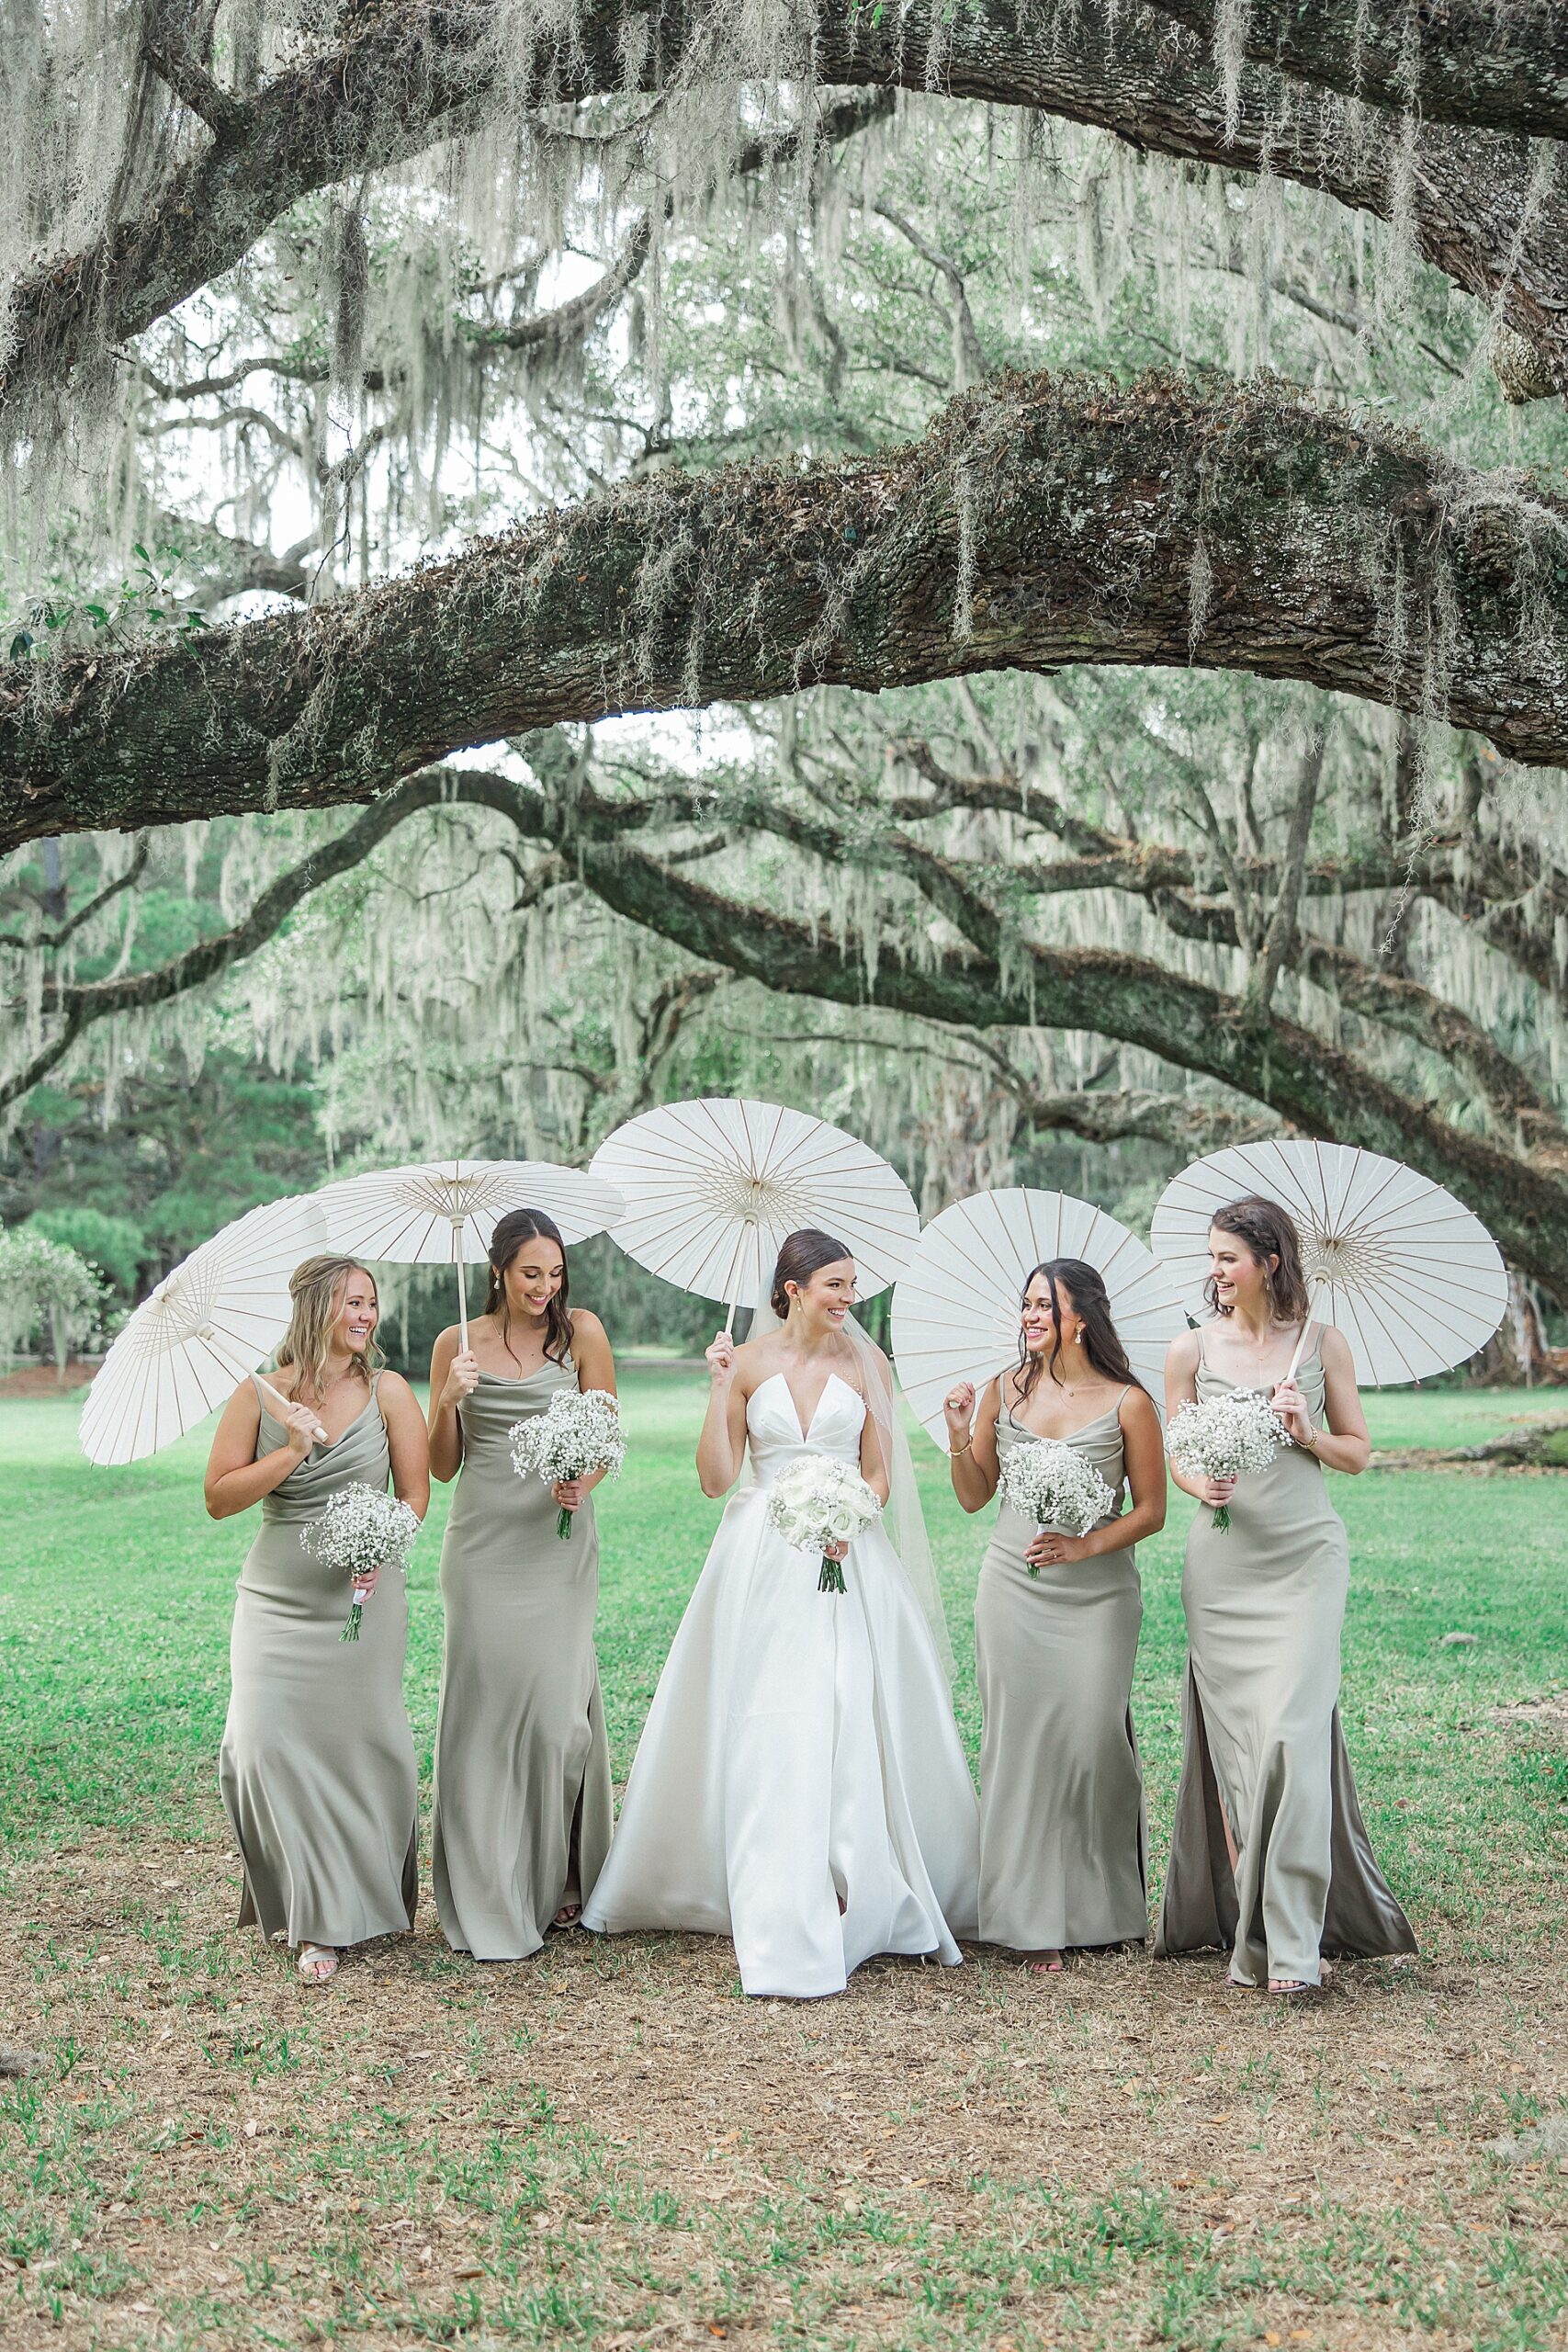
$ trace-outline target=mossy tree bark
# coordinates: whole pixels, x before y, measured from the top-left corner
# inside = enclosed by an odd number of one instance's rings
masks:
[[[1361,0],[1241,0],[1230,28],[1221,0],[1150,0],[1151,6],[1213,42],[1234,39],[1240,55],[1325,89],[1403,113],[1414,105],[1427,121],[1461,124],[1554,140],[1568,137],[1568,9],[1552,0],[1382,0],[1373,8]]]
[[[1310,684],[1452,719],[1523,763],[1568,762],[1568,516],[1554,504],[1448,464],[1414,443],[1271,389],[1205,397],[1183,379],[1148,379],[1130,391],[1035,376],[997,379],[950,404],[922,443],[868,461],[654,479],[322,606],[115,655],[71,657],[42,681],[35,665],[0,667],[0,849],[47,834],[365,799],[445,753],[564,720],[789,695],[814,681],[875,691],[1003,668],[1194,663]],[[1192,586],[1201,546],[1205,586],[1200,608]]]

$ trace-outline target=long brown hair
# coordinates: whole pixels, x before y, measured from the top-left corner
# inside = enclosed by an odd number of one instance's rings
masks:
[[[1299,1234],[1289,1214],[1277,1202],[1259,1196],[1246,1196],[1217,1210],[1210,1218],[1210,1226],[1240,1240],[1263,1271],[1272,1321],[1280,1323],[1307,1322],[1311,1311]],[[1205,1282],[1204,1295],[1211,1311],[1223,1317],[1231,1315],[1235,1307],[1221,1305],[1213,1275]],[[1270,1267],[1270,1256],[1278,1261]]]
[[[770,1305],[781,1322],[787,1320],[790,1302],[785,1285],[791,1282],[803,1288],[816,1272],[827,1265],[852,1259],[853,1252],[839,1240],[818,1228],[802,1228],[786,1237],[780,1250],[772,1281]]]
[[[1054,1380],[1061,1381],[1058,1367],[1062,1348],[1060,1285],[1069,1291],[1074,1309],[1082,1319],[1084,1351],[1092,1368],[1106,1379],[1142,1389],[1112,1320],[1107,1290],[1099,1271],[1087,1261],[1064,1258],[1037,1264],[1026,1277],[1020,1295],[1021,1309],[1035,1279],[1043,1277],[1049,1288],[1053,1318],[1053,1345],[1047,1367]],[[1018,1402],[1026,1402],[1040,1375],[1042,1357],[1030,1353],[1021,1328],[1019,1348]]]
[[[489,1272],[485,1314],[498,1316],[503,1347],[513,1361],[518,1361],[510,1346],[510,1311],[504,1278],[507,1271],[525,1242],[536,1238],[552,1240],[562,1252],[560,1286],[547,1303],[545,1356],[564,1364],[571,1344],[572,1329],[569,1306],[569,1269],[564,1242],[556,1223],[544,1212],[525,1208],[509,1212],[497,1220],[488,1250]]]
[[[296,1267],[289,1279],[290,1319],[275,1358],[277,1367],[299,1366],[296,1395],[321,1396],[340,1287],[354,1272],[365,1273],[379,1301],[374,1276],[354,1257],[324,1253],[307,1259]],[[364,1350],[351,1352],[349,1370],[368,1386],[384,1361],[373,1334]]]

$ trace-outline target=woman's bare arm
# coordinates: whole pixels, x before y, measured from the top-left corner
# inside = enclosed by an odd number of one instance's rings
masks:
[[[478,1381],[478,1366],[471,1351],[459,1351],[460,1330],[454,1327],[439,1333],[433,1349],[429,1382],[428,1452],[430,1473],[444,1484],[452,1481],[461,1466],[464,1450],[459,1408],[463,1398],[472,1391]]]
[[[1281,1384],[1275,1389],[1273,1400],[1293,1439],[1316,1455],[1325,1467],[1354,1476],[1367,1468],[1371,1450],[1350,1346],[1344,1334],[1330,1325],[1321,1331],[1320,1348],[1325,1377],[1325,1428],[1314,1424],[1297,1383]]]
[[[408,1503],[423,1521],[430,1499],[429,1444],[424,1419],[407,1382],[398,1373],[383,1372],[379,1378],[377,1394],[388,1435],[393,1488],[399,1500]]]
[[[1181,1405],[1197,1401],[1197,1374],[1201,1360],[1200,1333],[1190,1329],[1172,1341],[1166,1361],[1165,1389],[1168,1423]],[[1212,1506],[1229,1499],[1235,1487],[1235,1480],[1213,1480],[1199,1474],[1184,1472],[1179,1462],[1171,1462],[1169,1476],[1184,1492]]]
[[[696,1451],[696,1465],[702,1492],[714,1500],[727,1494],[740,1474],[746,1440],[746,1409],[750,1383],[741,1365],[754,1363],[750,1343],[739,1350],[729,1334],[720,1333],[706,1351],[712,1385]]]
[[[220,1521],[250,1508],[277,1488],[310,1453],[318,1422],[313,1410],[290,1403],[283,1419],[288,1442],[256,1459],[255,1450],[260,1429],[261,1407],[254,1383],[247,1379],[237,1387],[223,1411],[213,1440],[204,1482],[204,1501],[209,1516]]]

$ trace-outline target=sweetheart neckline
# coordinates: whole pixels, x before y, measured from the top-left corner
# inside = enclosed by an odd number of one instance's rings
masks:
[[[807,1424],[802,1427],[798,1408],[785,1374],[781,1371],[769,1375],[752,1393],[755,1396],[774,1380],[782,1381],[785,1386],[794,1420],[802,1442],[808,1444],[829,1387],[835,1381],[858,1398],[860,1393],[834,1371],[829,1371]]]

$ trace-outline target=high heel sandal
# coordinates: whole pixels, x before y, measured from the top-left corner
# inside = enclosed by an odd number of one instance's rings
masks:
[[[313,1985],[325,1984],[335,1975],[339,1967],[339,1954],[335,1949],[307,1941],[300,1947],[296,1965],[298,1973],[303,1983]]]

